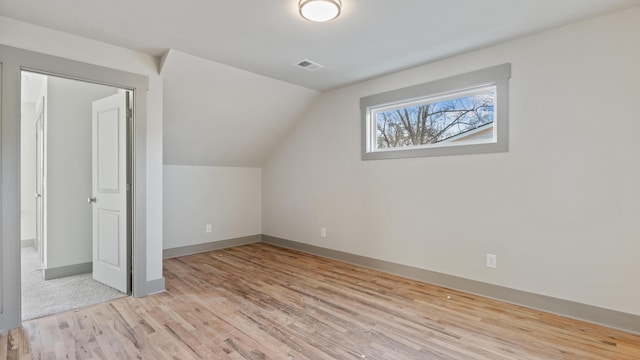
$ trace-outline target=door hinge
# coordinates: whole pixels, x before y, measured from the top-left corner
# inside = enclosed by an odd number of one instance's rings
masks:
[[[131,190],[131,184],[127,183],[126,186],[126,191],[130,192]]]

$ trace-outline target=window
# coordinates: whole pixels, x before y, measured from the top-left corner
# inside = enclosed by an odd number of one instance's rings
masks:
[[[361,99],[362,125],[362,159],[366,160],[498,152],[508,151],[508,80],[510,76],[510,63],[444,79],[366,97]]]

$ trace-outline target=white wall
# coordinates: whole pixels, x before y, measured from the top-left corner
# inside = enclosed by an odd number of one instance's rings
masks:
[[[168,249],[253,235],[261,234],[261,173],[259,167],[265,158],[297,123],[301,115],[318,96],[319,92],[177,51],[172,49],[163,59],[162,74],[164,81],[164,202],[164,248]],[[212,224],[212,233],[205,233],[205,224]]]
[[[164,247],[167,249],[261,234],[261,168],[220,167],[164,165]],[[205,229],[206,224],[212,224],[212,233],[206,233]]]
[[[149,88],[147,92],[147,135],[146,208],[147,212],[146,227],[147,240],[146,247],[146,280],[151,281],[162,278],[162,139],[162,98],[163,84],[158,72],[158,59],[143,53],[80,37],[0,16],[0,44],[26,49],[56,56],[147,76],[149,80]]]
[[[640,43],[633,34],[640,34],[640,8],[637,7],[397,73],[323,94],[263,167],[263,234],[274,236],[476,280],[640,315],[640,226],[640,170],[638,134],[640,130],[640,114],[637,109],[640,79]],[[507,62],[513,63],[510,90],[510,149],[508,153],[371,161],[361,161],[359,98],[370,95]],[[497,254],[497,269],[485,268],[485,253]],[[319,227],[327,227],[327,238],[319,238]]]
[[[46,147],[47,155],[46,165],[47,191],[46,195],[47,219],[47,269],[82,263],[92,262],[92,208],[87,199],[92,193],[92,102],[117,93],[116,88],[49,76],[47,83],[47,98]]]
[[[165,57],[162,68],[164,83],[164,164],[176,165],[259,167],[267,156],[298,121],[301,115],[318,95],[316,91],[180,52],[172,49]]]
[[[36,235],[36,201],[35,197],[36,161],[36,128],[35,124],[36,116],[36,106],[34,102],[22,103],[21,108],[21,155],[21,240],[28,240],[35,239]]]

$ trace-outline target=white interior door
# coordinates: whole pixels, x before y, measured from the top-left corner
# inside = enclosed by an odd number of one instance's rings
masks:
[[[127,232],[127,130],[128,96],[126,92],[122,91],[115,95],[93,102],[92,131],[92,194],[88,201],[92,203],[93,219],[93,278],[122,292],[129,293],[130,284]]]

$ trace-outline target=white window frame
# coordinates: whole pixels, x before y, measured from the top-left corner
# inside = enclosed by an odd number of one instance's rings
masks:
[[[365,97],[360,100],[362,124],[361,134],[362,148],[362,160],[371,160],[437,156],[504,152],[508,152],[508,83],[511,73],[511,67],[508,63],[430,82]],[[483,89],[495,88],[494,120],[493,125],[494,136],[492,140],[474,141],[469,141],[457,143],[441,143],[407,147],[377,149],[377,140],[376,113],[382,111],[395,108],[406,107],[419,103],[436,102],[463,97]]]

